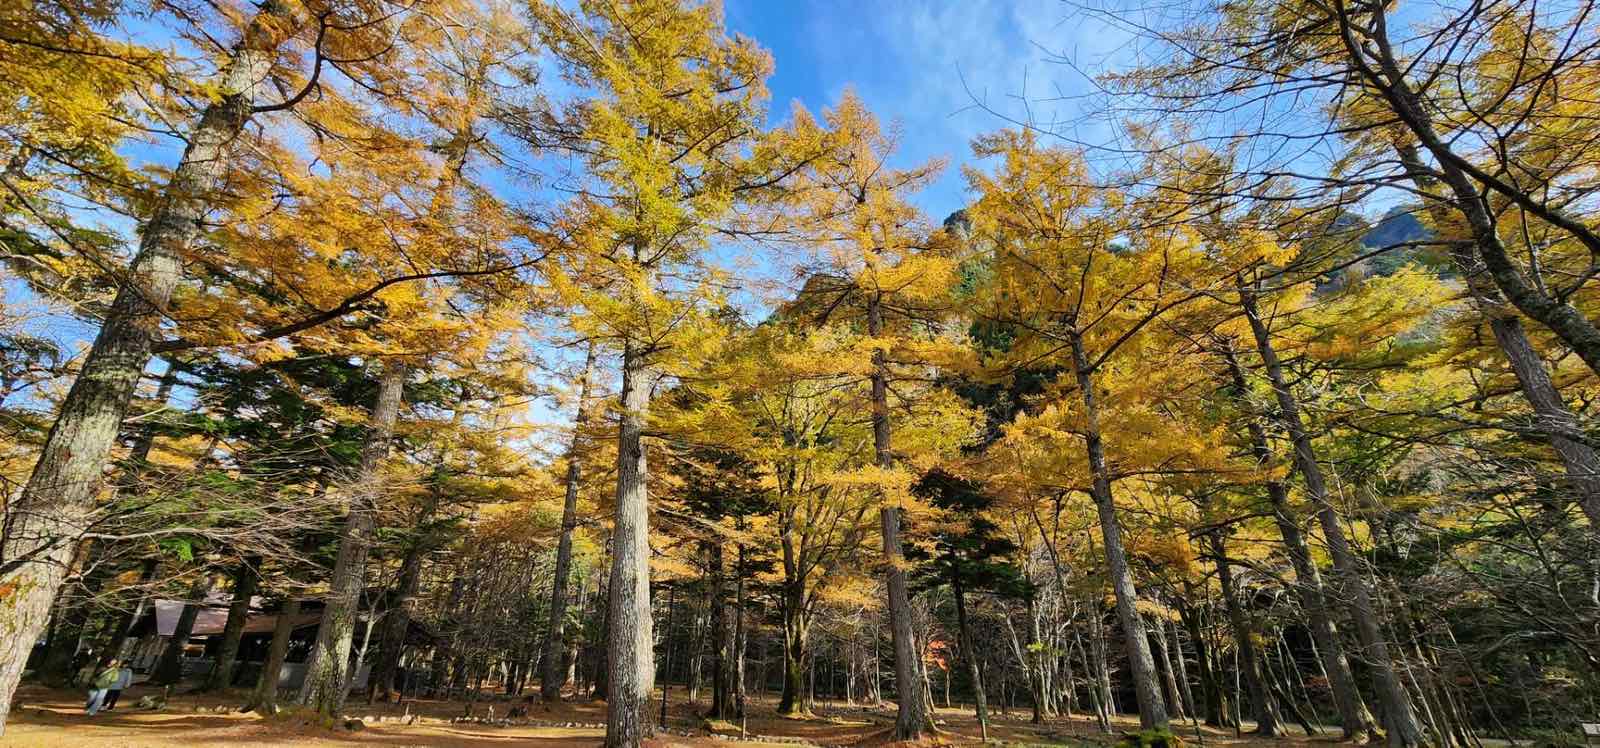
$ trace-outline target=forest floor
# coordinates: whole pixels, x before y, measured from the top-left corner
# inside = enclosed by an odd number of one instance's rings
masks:
[[[17,694],[19,705],[11,712],[1,744],[8,746],[112,746],[135,748],[160,746],[256,748],[270,746],[445,746],[455,748],[489,748],[514,745],[553,748],[596,746],[603,740],[604,702],[579,701],[546,707],[538,702],[529,706],[528,724],[452,723],[466,710],[464,702],[412,701],[408,712],[419,717],[414,724],[380,720],[408,714],[403,706],[367,705],[356,699],[346,709],[351,718],[365,718],[366,726],[358,731],[324,727],[291,713],[269,718],[234,711],[244,694],[177,695],[160,712],[134,710],[138,697],[158,691],[141,685],[131,688],[115,711],[88,718],[82,711],[83,696],[77,691],[24,686]],[[685,702],[669,709],[669,732],[649,742],[655,748],[760,747],[881,745],[894,717],[892,705],[876,709],[829,703],[819,705],[811,717],[791,718],[775,715],[772,701],[756,699],[746,724],[747,742],[732,742],[712,734],[738,735],[738,726],[699,719],[694,706]],[[1117,737],[1100,732],[1089,718],[1055,719],[1044,725],[1032,725],[1026,712],[992,716],[990,738],[1008,743],[1109,746]],[[1202,728],[1199,733],[1188,723],[1175,730],[1193,747],[1249,748],[1270,745],[1282,748],[1336,741],[1336,731],[1317,738],[1292,737],[1274,742],[1235,737],[1233,732]],[[978,744],[978,726],[969,709],[939,709],[939,744]],[[474,715],[486,717],[491,706],[500,718],[523,701],[501,699],[474,703]],[[1137,719],[1126,715],[1114,726],[1119,730],[1137,730]]]

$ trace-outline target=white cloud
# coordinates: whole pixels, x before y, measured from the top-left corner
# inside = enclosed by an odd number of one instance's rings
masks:
[[[969,142],[974,136],[1006,126],[1005,118],[1050,123],[1069,132],[1096,124],[1085,120],[1081,96],[1093,90],[1086,79],[1125,43],[1127,35],[1077,13],[1058,0],[975,0],[940,2],[897,0],[816,4],[803,11],[809,60],[778,60],[779,65],[811,64],[831,100],[851,84],[882,118],[900,122],[904,135],[902,154],[908,162],[946,155],[952,168],[921,201],[930,212],[947,212],[961,205],[963,184],[958,166],[969,158]],[[793,12],[785,6],[772,5],[765,12]]]

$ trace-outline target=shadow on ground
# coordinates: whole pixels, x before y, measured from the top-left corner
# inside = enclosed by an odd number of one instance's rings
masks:
[[[582,700],[547,706],[518,699],[488,699],[472,703],[417,700],[405,705],[370,705],[354,700],[346,710],[351,718],[367,718],[368,726],[361,730],[327,729],[293,713],[267,719],[233,710],[243,701],[244,693],[175,695],[161,712],[138,711],[132,707],[139,697],[156,690],[137,686],[123,696],[123,707],[90,718],[83,713],[80,693],[29,686],[18,691],[20,706],[11,713],[3,743],[8,746],[159,746],[253,748],[271,746],[438,746],[458,748],[518,745],[539,748],[600,745],[604,731],[592,726],[494,725],[448,722],[469,709],[483,717],[492,709],[501,718],[517,705],[526,707],[530,719],[543,723],[603,723],[605,703]],[[686,731],[693,735],[664,734],[651,742],[656,746],[760,746],[759,737],[786,738],[768,745],[792,747],[795,740],[819,746],[878,745],[893,722],[893,704],[873,708],[835,703],[820,703],[811,714],[800,718],[776,716],[771,700],[754,698],[744,730],[758,742],[734,744],[710,734],[738,735],[738,725],[709,723],[699,716],[700,707],[683,701],[682,691],[674,690],[666,721],[674,733]],[[996,714],[991,718],[990,739],[1008,742],[1077,745],[1111,745],[1118,735],[1103,733],[1087,718],[1058,718],[1036,726],[1021,714]],[[1336,731],[1318,736],[1268,740],[1185,724],[1174,730],[1193,746],[1248,747],[1260,745],[1291,746],[1338,741]],[[938,709],[940,734],[934,742],[946,744],[978,744],[979,727],[969,709]],[[411,725],[377,720],[409,713],[420,717]],[[1137,729],[1137,719],[1124,716],[1113,727],[1119,731]]]

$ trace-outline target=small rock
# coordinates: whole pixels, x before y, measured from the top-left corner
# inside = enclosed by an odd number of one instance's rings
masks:
[[[348,719],[344,721],[343,725],[346,730],[353,731],[359,731],[364,729],[366,725],[361,719]]]

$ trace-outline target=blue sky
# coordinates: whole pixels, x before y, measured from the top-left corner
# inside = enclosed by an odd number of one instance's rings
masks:
[[[774,118],[785,117],[793,100],[815,111],[834,102],[847,87],[853,87],[882,120],[899,122],[903,134],[901,157],[906,164],[946,156],[951,164],[939,181],[916,200],[936,221],[965,204],[960,165],[970,160],[970,139],[1006,125],[1001,116],[973,107],[975,95],[1007,116],[1047,122],[1077,122],[1084,113],[1072,98],[1093,90],[1079,70],[1094,70],[1123,47],[1128,36],[1072,11],[1072,6],[1057,0],[724,0],[730,30],[753,37],[774,55],[777,70],[769,82]],[[1017,97],[1024,94],[1033,102],[1027,109]],[[1062,64],[1056,57],[1072,60],[1074,65]]]

